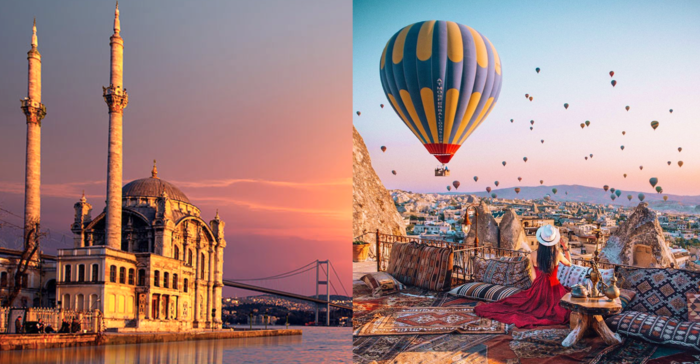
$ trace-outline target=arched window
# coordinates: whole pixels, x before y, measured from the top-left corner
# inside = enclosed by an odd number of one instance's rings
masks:
[[[125,284],[126,282],[126,268],[124,267],[120,267],[119,270],[119,283],[121,284]]]
[[[116,283],[117,269],[115,265],[111,265],[110,268],[110,282],[115,283]]]
[[[163,279],[163,284],[164,288],[169,288],[169,274],[168,272],[164,272]]]
[[[71,309],[70,295],[68,294],[64,294],[63,296],[63,300],[61,303],[61,307],[65,309]]]
[[[71,270],[72,266],[70,265],[65,265],[64,268],[64,282],[69,283],[71,282]]]
[[[3,272],[1,273],[0,274],[0,287],[7,287],[8,285],[8,276],[7,272]]]
[[[200,279],[205,279],[205,257],[204,253],[201,254],[200,267],[201,272],[200,277],[201,275]]]
[[[193,262],[193,253],[191,249],[188,250],[188,255],[187,264],[190,266],[192,266]]]
[[[83,264],[79,264],[78,267],[78,282],[84,282],[85,280],[85,265]]]
[[[160,287],[160,281],[159,283],[160,277],[160,271],[156,270],[154,272],[154,286],[159,287]]]
[[[179,248],[176,244],[176,246],[174,246],[174,251],[173,258],[178,260],[180,259],[180,255]]]
[[[188,280],[186,277],[183,281],[183,290],[186,294],[188,291]]]
[[[128,271],[128,284],[130,285],[134,285],[135,283],[135,279],[134,274],[135,276],[135,270],[132,268],[131,267]]]
[[[91,281],[95,283],[99,281],[99,265],[97,264],[92,264]]]
[[[141,286],[145,286],[146,284],[146,276],[145,269],[139,269],[138,276],[138,285]]]
[[[178,288],[178,274],[173,274],[173,277],[172,288],[177,290]]]

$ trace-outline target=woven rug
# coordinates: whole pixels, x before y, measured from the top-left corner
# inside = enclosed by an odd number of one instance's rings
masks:
[[[385,316],[376,317],[371,321],[358,329],[353,335],[359,336],[394,335],[414,335],[458,333],[473,334],[505,334],[506,325],[496,321],[479,317],[474,314],[473,307],[411,307],[398,309]]]
[[[616,346],[608,351],[604,351],[588,364],[615,364],[619,363],[632,364],[643,364],[648,362],[649,358],[653,355],[657,348],[656,345],[643,341],[630,338],[626,338],[622,344]]]

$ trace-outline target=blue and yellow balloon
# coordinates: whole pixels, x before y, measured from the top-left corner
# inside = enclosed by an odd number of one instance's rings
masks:
[[[388,100],[397,114],[432,155],[444,164],[448,163],[463,143],[486,118],[497,102],[502,83],[501,63],[497,51],[488,39],[470,27],[449,21],[424,21],[407,26],[392,36],[385,47],[380,60],[380,76],[383,88]]]

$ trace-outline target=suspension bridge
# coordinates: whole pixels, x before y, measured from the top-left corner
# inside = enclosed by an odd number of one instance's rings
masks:
[[[322,307],[326,307],[326,325],[330,326],[330,317],[331,307],[348,310],[352,310],[352,306],[345,305],[330,301],[331,289],[334,295],[340,295],[333,280],[338,283],[345,296],[351,297],[338,275],[330,260],[321,261],[315,260],[301,267],[282,273],[271,276],[259,278],[233,279],[223,279],[224,286],[258,292],[304,301],[315,305],[315,325],[319,324],[319,312]],[[295,282],[311,282],[314,284],[304,283],[290,284],[288,278],[296,277]],[[300,291],[308,291],[309,288],[315,288],[315,295],[304,294]],[[289,292],[294,289],[298,292]]]

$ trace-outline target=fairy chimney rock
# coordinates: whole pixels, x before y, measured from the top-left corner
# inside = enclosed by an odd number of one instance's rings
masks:
[[[513,209],[507,209],[504,214],[499,225],[499,247],[504,249],[530,251],[531,250],[527,242],[525,233],[519,218]]]
[[[472,226],[466,239],[467,244],[474,245],[474,234],[475,230],[478,230],[479,242],[479,246],[483,246],[498,247],[500,239],[499,238],[499,230],[498,225],[491,213],[489,207],[483,199],[477,207],[478,215],[477,224],[472,220]]]

